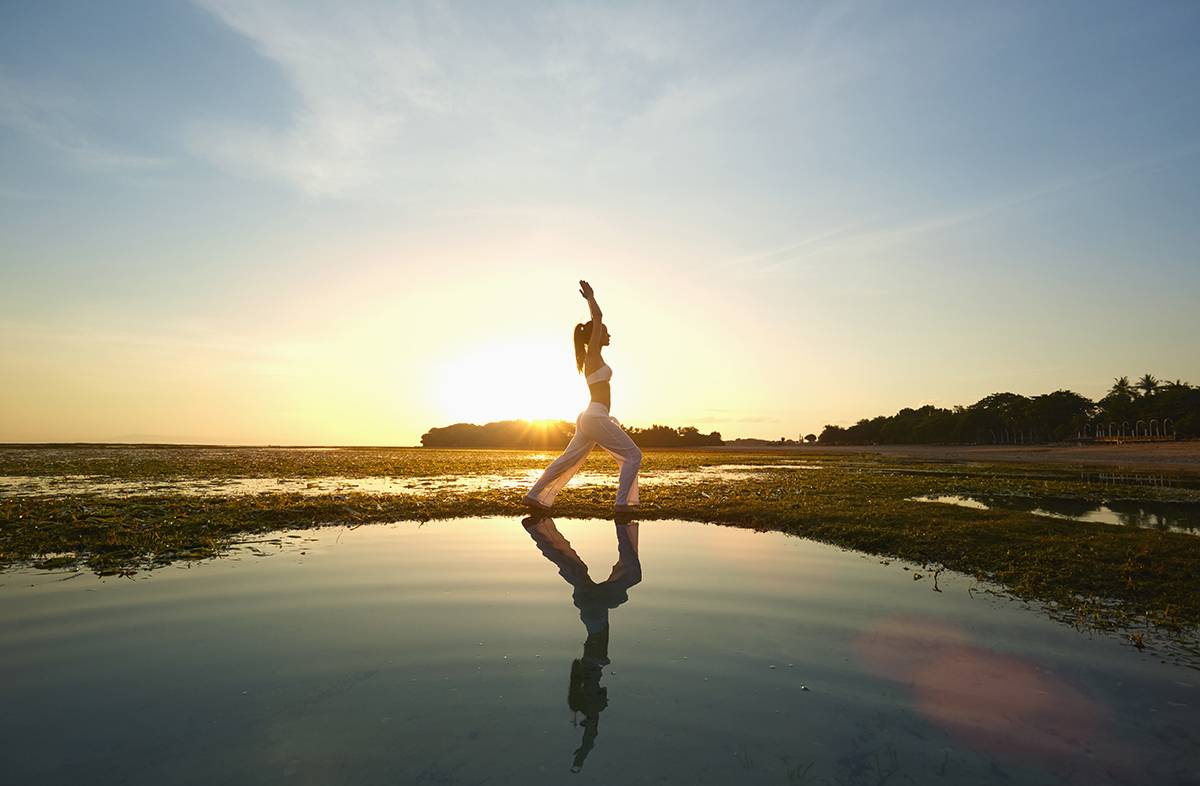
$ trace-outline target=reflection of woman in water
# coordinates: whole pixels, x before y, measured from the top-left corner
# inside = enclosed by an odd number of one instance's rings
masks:
[[[591,318],[589,322],[576,325],[574,332],[575,355],[578,371],[585,373],[591,396],[590,405],[578,416],[575,433],[562,455],[548,466],[541,477],[524,497],[525,503],[536,511],[545,512],[551,508],[558,493],[583,464],[597,443],[611,454],[619,465],[619,481],[616,503],[617,511],[629,511],[638,505],[638,476],[642,453],[615,418],[610,416],[612,370],[601,357],[602,347],[610,344],[608,331],[602,320],[602,314],[589,284],[580,280],[580,292],[589,304]]]
[[[608,653],[609,625],[608,612],[628,600],[628,589],[640,582],[642,573],[638,552],[638,526],[636,522],[617,524],[618,560],[607,579],[599,583],[592,581],[588,568],[548,516],[531,516],[522,521],[542,553],[558,567],[560,575],[574,587],[573,599],[587,632],[583,655],[572,662],[568,694],[568,705],[574,712],[584,714],[582,745],[575,751],[572,771],[578,772],[595,743],[600,713],[608,706],[607,689],[599,684],[605,666],[609,665]]]

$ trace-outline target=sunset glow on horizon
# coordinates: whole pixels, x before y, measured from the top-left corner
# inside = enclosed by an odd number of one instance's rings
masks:
[[[911,406],[969,404],[992,392],[1101,394],[1117,375],[1147,373],[1200,382],[1195,301],[1200,297],[1200,107],[1187,88],[1200,82],[1200,14],[1194,5],[920,3],[900,9],[861,4],[722,6],[544,3],[517,6],[202,0],[9,6],[0,12],[0,188],[0,442],[86,441],[414,445],[431,426],[521,418],[574,420],[589,394],[574,365],[570,330],[588,314],[575,282],[591,280],[612,334],[613,415],[628,426],[693,426],[729,437],[789,438]]]

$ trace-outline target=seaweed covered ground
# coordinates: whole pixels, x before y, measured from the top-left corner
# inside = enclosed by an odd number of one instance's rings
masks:
[[[954,463],[862,455],[817,455],[802,448],[792,451],[648,451],[644,459],[641,520],[682,519],[780,531],[923,566],[913,578],[931,579],[939,569],[962,571],[1019,597],[1042,602],[1056,615],[1100,628],[1193,632],[1200,628],[1200,538],[1195,534],[1052,518],[1031,512],[1040,497],[1094,504],[1142,501],[1190,507],[1200,503],[1196,479],[1076,468]],[[103,574],[127,574],[176,561],[217,557],[249,534],[301,527],[491,515],[520,515],[523,486],[554,456],[530,451],[352,448],[301,449],[180,447],[0,446],[0,567],[30,564],[42,568],[84,567]],[[563,517],[610,517],[616,482],[611,459],[598,451],[584,468],[581,485],[569,486],[560,496],[555,511]],[[976,509],[913,500],[947,495],[1013,500],[1006,508]]]

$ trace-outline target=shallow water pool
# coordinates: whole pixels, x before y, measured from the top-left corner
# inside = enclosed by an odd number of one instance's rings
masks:
[[[925,784],[1196,783],[1200,764],[1200,673],[1104,636],[1090,636],[1052,621],[1035,609],[985,593],[966,576],[929,574],[785,535],[681,522],[616,525],[610,521],[487,519],[304,530],[267,536],[228,557],[124,578],[17,570],[0,574],[1,766],[10,783],[186,784],[615,783]]]
[[[1193,502],[1179,502],[1143,500],[1111,500],[1105,503],[1077,499],[1007,495],[928,495],[913,497],[910,501],[947,504],[979,510],[995,509],[1026,512],[1050,518],[1169,531],[1187,534],[1200,534],[1200,504]]]

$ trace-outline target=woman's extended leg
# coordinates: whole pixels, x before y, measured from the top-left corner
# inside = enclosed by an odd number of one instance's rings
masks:
[[[580,422],[582,418],[577,423],[576,432],[562,455],[550,464],[539,479],[525,496],[525,500],[543,508],[550,508],[559,492],[582,465],[596,444],[595,440],[585,434]]]
[[[617,509],[635,507],[639,504],[638,475],[642,458],[642,452],[613,417],[598,420],[591,430],[596,442],[608,452],[617,461],[619,468],[619,482],[616,503]]]

